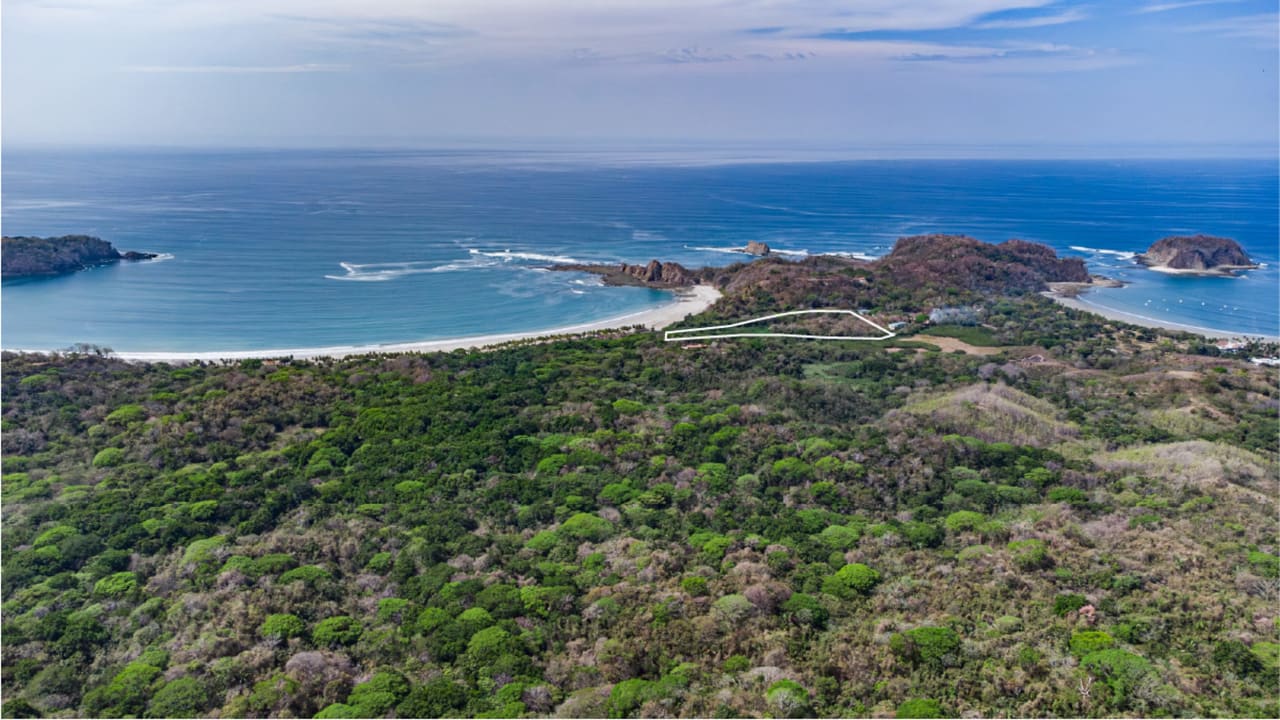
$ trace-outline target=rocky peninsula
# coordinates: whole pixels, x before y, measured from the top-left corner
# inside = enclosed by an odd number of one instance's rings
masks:
[[[604,284],[614,286],[639,286],[663,289],[670,289],[693,286],[699,282],[699,274],[673,262],[664,263],[655,259],[644,265],[618,264],[560,264],[549,266],[548,270],[586,272],[600,276]]]
[[[1136,260],[1154,270],[1163,272],[1210,275],[1228,275],[1236,271],[1257,268],[1254,263],[1235,240],[1204,235],[1189,236],[1172,236],[1161,239],[1152,244],[1146,252],[1136,256]]]
[[[6,279],[60,275],[123,260],[143,260],[158,257],[151,253],[129,251],[122,253],[115,249],[111,243],[96,237],[81,235],[70,235],[58,237],[3,237],[0,241],[0,276]]]

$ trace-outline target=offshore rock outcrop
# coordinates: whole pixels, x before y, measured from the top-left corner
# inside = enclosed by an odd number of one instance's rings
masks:
[[[137,252],[120,253],[108,242],[96,237],[81,235],[70,235],[59,237],[4,237],[0,242],[0,274],[4,279],[60,275],[122,260],[139,260],[155,258],[156,254]]]
[[[1189,236],[1172,236],[1161,239],[1152,244],[1147,252],[1136,256],[1138,261],[1157,271],[1214,274],[1227,274],[1236,270],[1251,269],[1257,267],[1237,242],[1231,239],[1204,235]]]

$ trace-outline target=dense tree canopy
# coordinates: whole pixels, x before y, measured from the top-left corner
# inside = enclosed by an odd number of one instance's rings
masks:
[[[681,349],[646,333],[444,354],[172,366],[81,355],[3,357],[3,674],[5,715],[220,716],[647,716],[1276,715],[1277,671],[1276,371],[1221,356],[1198,340],[1103,324],[1035,298],[989,301],[982,318],[989,345],[929,346],[932,335],[867,344],[747,340]]]

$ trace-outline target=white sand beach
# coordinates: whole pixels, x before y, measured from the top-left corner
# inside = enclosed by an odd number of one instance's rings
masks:
[[[1246,337],[1244,333],[1219,330],[1171,322],[1097,305],[1079,297],[1067,297],[1051,292],[1043,292],[1041,294],[1067,307],[1101,316],[1105,318],[1141,326],[1193,333],[1209,338],[1219,339]]]
[[[716,288],[706,285],[699,285],[677,291],[674,302],[652,309],[583,324],[525,332],[388,344],[285,349],[208,351],[197,352],[163,351],[114,352],[114,356],[127,360],[141,362],[178,362],[231,360],[255,358],[294,358],[339,357],[375,353],[445,352],[461,349],[483,348],[515,341],[581,334],[604,330],[642,326],[655,330],[664,328],[710,307],[722,295]]]

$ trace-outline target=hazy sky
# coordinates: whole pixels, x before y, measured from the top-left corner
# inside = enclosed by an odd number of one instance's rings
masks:
[[[1277,67],[1280,14],[1275,0],[1159,0],[1068,2],[1036,0],[3,0],[3,141],[10,147],[31,144],[302,146],[430,145],[462,140],[723,141],[771,144],[1028,146],[1249,145],[1274,153],[1280,124]]]

